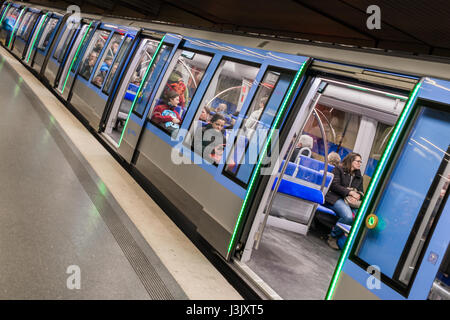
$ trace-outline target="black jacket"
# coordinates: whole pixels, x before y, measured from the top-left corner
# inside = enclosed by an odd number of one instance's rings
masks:
[[[349,193],[350,191],[347,187],[352,187],[363,193],[363,178],[361,174],[360,170],[355,171],[353,177],[348,171],[344,169],[340,166],[336,166],[333,170],[334,177],[330,187],[325,197],[325,201],[331,205],[334,205],[335,202],[341,198],[345,198]]]

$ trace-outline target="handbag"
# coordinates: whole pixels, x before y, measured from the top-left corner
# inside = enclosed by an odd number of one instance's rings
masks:
[[[363,193],[359,191],[355,188],[346,188],[352,191],[354,191],[361,195],[359,200],[349,195],[344,198],[345,203],[348,205],[349,205],[350,208],[357,209],[359,208],[362,202]]]
[[[349,205],[350,208],[358,209],[360,206],[362,201],[355,198],[351,196],[346,196],[344,200],[347,205]]]
[[[355,209],[359,209],[360,206],[362,202],[362,200],[361,200],[364,194],[355,188],[351,187],[350,187],[352,183],[353,177],[352,175],[349,183],[349,187],[346,188],[350,190],[350,191],[354,191],[360,194],[360,200],[357,199],[352,196],[349,195],[344,198],[345,203],[351,208]]]

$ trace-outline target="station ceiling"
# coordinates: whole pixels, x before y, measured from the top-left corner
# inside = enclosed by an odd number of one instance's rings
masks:
[[[95,13],[162,21],[220,31],[231,31],[299,39],[373,48],[419,55],[431,55],[437,57],[450,57],[450,7],[447,0],[296,0],[126,0],[122,1],[112,0],[32,0],[28,2],[66,9],[71,4],[79,5],[82,12]],[[366,13],[370,5],[377,5],[380,10],[380,29],[368,29],[367,21],[374,23],[374,12]]]

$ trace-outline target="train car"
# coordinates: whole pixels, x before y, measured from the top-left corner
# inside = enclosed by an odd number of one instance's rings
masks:
[[[31,38],[43,43],[42,50],[37,44],[31,64],[25,59],[35,48],[29,46],[23,61],[41,74],[41,79],[120,158],[133,176],[145,186],[158,189],[160,196],[170,201],[176,212],[237,274],[262,297],[272,299],[324,299],[336,282],[335,269],[340,270],[349,247],[348,237],[342,237],[343,254],[329,247],[324,239],[338,220],[335,212],[326,205],[325,196],[334,178],[333,165],[327,160],[332,152],[342,159],[353,151],[361,155],[361,177],[365,190],[372,190],[384,151],[398,131],[395,125],[414,100],[417,89],[427,77],[449,79],[450,63],[423,57],[387,55],[377,51],[266,38],[211,32],[174,25],[81,14],[81,20],[74,23],[68,15],[51,8],[30,6],[45,13],[41,22],[36,22]],[[13,16],[12,9],[21,12],[15,3],[7,3],[3,11]],[[360,226],[364,210],[359,210],[352,233]],[[0,36],[10,28],[3,23]]]
[[[29,7],[25,9],[12,42],[11,45],[11,49],[14,54],[21,59],[23,58],[27,48],[30,44],[31,40],[31,36],[41,15],[41,10]]]
[[[52,10],[46,12],[41,18],[37,26],[33,35],[33,39],[32,44],[25,56],[25,61],[37,74],[41,75],[46,69],[47,64],[50,58],[50,54],[53,50],[55,39],[57,39],[64,24],[66,14],[58,10]]]
[[[8,3],[2,15],[1,20],[0,40],[1,44],[5,46],[10,48],[10,45],[14,36],[15,31],[17,28],[18,20],[19,20],[24,9],[20,4]]]
[[[344,251],[328,294],[329,299],[411,299],[416,300],[429,299],[450,300],[450,258],[449,243],[450,207],[447,201],[449,192],[450,172],[450,82],[426,77],[417,87],[397,123],[386,150],[375,173],[375,177],[368,191],[354,226],[349,235],[349,241]]]

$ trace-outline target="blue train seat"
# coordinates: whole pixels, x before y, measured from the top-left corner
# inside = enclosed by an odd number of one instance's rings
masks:
[[[134,99],[138,90],[139,87],[138,86],[131,83],[130,83],[126,92],[124,98],[130,101],[134,101]]]
[[[296,178],[297,178],[319,186],[322,184],[323,176],[323,172],[320,172],[309,168],[299,164],[296,176]],[[327,174],[325,186],[326,185],[327,187],[330,183],[333,176],[328,174]]]
[[[285,175],[286,174],[290,176],[293,176],[297,168],[297,165],[295,163],[291,162],[289,162],[285,171]],[[281,172],[283,165],[284,167],[285,160],[283,160],[281,166],[280,164],[279,172]]]
[[[307,234],[309,227],[309,223],[316,207],[322,208],[332,214],[333,212],[323,206],[325,200],[325,196],[333,178],[333,173],[327,173],[325,183],[325,187],[323,191],[320,190],[324,172],[320,172],[301,165],[297,165],[294,163],[290,162],[287,166],[283,180],[281,182],[274,200],[268,223],[279,228],[303,234]],[[276,178],[271,190],[273,190],[278,178]],[[284,164],[283,160],[280,170]]]
[[[294,197],[315,203],[320,204],[324,204],[324,194],[320,190],[309,187],[292,181],[283,179],[280,184],[279,189],[278,187],[278,192]],[[272,191],[274,188],[278,178],[276,178],[274,183],[272,187]]]
[[[300,155],[299,160],[300,158],[299,164],[301,165],[317,171],[323,171],[325,166],[324,162]],[[332,172],[334,168],[334,166],[330,164],[328,164],[328,172]]]
[[[316,210],[316,211],[324,213],[331,215],[336,216],[336,213],[332,210],[322,205],[319,205]]]

